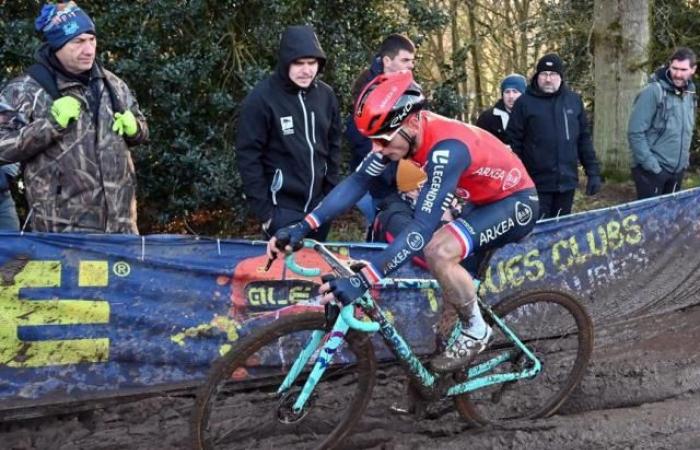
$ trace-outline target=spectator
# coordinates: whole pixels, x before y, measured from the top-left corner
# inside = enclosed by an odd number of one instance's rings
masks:
[[[277,71],[258,84],[242,103],[236,143],[238,167],[250,208],[262,225],[263,234],[267,239],[280,228],[300,220],[320,203],[324,195],[336,185],[339,177],[340,127],[339,106],[332,88],[318,79],[327,59],[312,28],[308,26],[290,26],[282,34]],[[314,239],[325,240],[330,227],[330,222],[313,235]]]
[[[44,5],[34,25],[46,41],[36,52],[36,63],[21,76],[10,81],[0,93],[0,101],[8,104],[30,121],[21,129],[0,129],[0,160],[7,162],[22,162],[24,166],[24,181],[29,208],[29,220],[33,231],[52,232],[81,232],[138,233],[136,213],[136,178],[129,148],[145,141],[148,135],[146,121],[127,85],[119,78],[96,62],[96,31],[94,23],[86,13],[72,2]]]
[[[19,164],[15,163],[9,164],[0,158],[0,231],[19,231],[19,222],[14,201],[10,190],[12,181],[18,175],[19,169]],[[0,130],[17,130],[26,124],[26,120],[20,115],[10,106],[0,102]]]
[[[572,208],[575,190],[578,183],[578,173],[577,160],[581,162],[588,178],[586,195],[595,195],[602,186],[599,164],[596,158],[581,97],[569,89],[564,80],[563,64],[558,54],[546,54],[537,63],[535,74],[525,92],[514,105],[506,132],[511,148],[521,159],[535,183],[539,198],[540,211],[543,218],[569,214]]]
[[[674,192],[680,189],[684,173],[689,163],[689,151],[693,135],[696,113],[696,93],[694,84],[691,79],[696,69],[696,55],[690,48],[678,48],[670,57],[668,63],[653,74],[649,82],[641,91],[635,100],[628,125],[628,136],[629,146],[632,153],[632,175],[635,183],[638,199],[646,198]]]
[[[477,119],[476,125],[497,137],[506,144],[505,132],[514,103],[525,91],[526,87],[526,81],[525,77],[519,74],[514,73],[509,75],[502,80],[500,85],[501,97],[494,106],[482,112]]]
[[[18,175],[19,169],[19,164],[16,163],[0,166],[0,231],[19,231],[19,221],[16,210],[16,206],[14,202],[10,188],[12,180]]]
[[[416,200],[427,177],[424,171],[410,160],[401,160],[396,164],[390,165],[386,170],[389,176],[395,179],[395,186],[394,191],[383,198],[379,205],[380,212],[376,216],[373,225],[372,240],[376,242],[384,242],[391,243],[395,236],[399,235],[403,228],[413,220],[413,214]]]
[[[355,80],[351,89],[351,94],[354,102],[367,83],[381,73],[392,73],[404,70],[413,70],[415,63],[415,57],[416,49],[414,43],[408,38],[399,34],[390,34],[382,43],[377,54],[373,59],[371,66],[362,72]],[[396,166],[390,170],[386,170],[382,177],[377,178],[373,181],[368,193],[356,204],[366,218],[368,223],[372,223],[378,208],[389,207],[392,199],[396,199],[396,193],[393,176],[396,171]],[[372,148],[371,141],[359,133],[353,119],[353,113],[346,118],[345,129],[345,136],[351,146],[351,167],[356,168]]]

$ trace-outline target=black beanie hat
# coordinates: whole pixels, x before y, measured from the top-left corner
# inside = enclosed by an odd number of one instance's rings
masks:
[[[538,62],[536,68],[536,76],[541,72],[549,71],[558,73],[559,75],[563,77],[563,64],[561,58],[555,53],[550,53],[543,56]]]

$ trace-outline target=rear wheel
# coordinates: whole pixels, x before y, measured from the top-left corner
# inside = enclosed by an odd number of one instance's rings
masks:
[[[215,362],[205,383],[198,392],[191,420],[191,440],[195,449],[252,448],[332,448],[347,435],[362,415],[370,399],[375,380],[376,363],[371,342],[367,335],[349,332],[341,349],[348,353],[350,364],[328,366],[302,412],[296,415],[292,410],[292,406],[309,373],[314,357],[310,359],[309,365],[298,377],[293,387],[281,396],[277,394],[277,388],[307,342],[313,330],[323,330],[325,321],[323,313],[309,312],[279,318],[270,325],[254,332],[234,345],[228,353]]]
[[[494,311],[530,350],[535,354],[542,364],[541,371],[532,378],[490,386],[456,397],[455,402],[460,414],[466,419],[480,425],[521,418],[537,418],[549,416],[559,408],[582,378],[593,350],[593,324],[586,311],[576,299],[567,293],[556,291],[538,291],[522,294],[504,301],[493,307]],[[493,336],[486,350],[472,364],[477,364],[505,351],[511,350],[513,356],[508,362],[501,364],[488,374],[518,371],[532,365],[523,352],[517,349],[487,314],[487,320],[493,328]]]

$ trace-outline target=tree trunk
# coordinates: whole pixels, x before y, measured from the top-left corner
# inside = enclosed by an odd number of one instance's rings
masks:
[[[592,34],[595,90],[594,146],[605,173],[612,175],[628,174],[630,157],[627,141],[627,129],[629,117],[634,98],[646,79],[644,68],[646,62],[650,35],[649,16],[649,0],[595,0],[594,29]]]

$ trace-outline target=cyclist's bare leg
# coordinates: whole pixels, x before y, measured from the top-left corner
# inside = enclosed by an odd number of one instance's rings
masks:
[[[432,274],[440,284],[444,301],[455,308],[464,328],[461,340],[457,339],[455,343],[432,361],[433,369],[440,371],[452,371],[464,366],[482,350],[490,334],[490,330],[483,321],[476,302],[476,292],[471,275],[459,264],[462,258],[462,245],[452,233],[445,228],[441,228],[435,234],[425,249],[424,254]],[[449,312],[448,308],[444,310]]]

